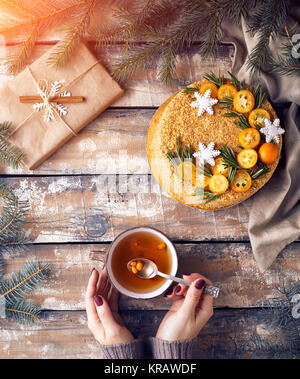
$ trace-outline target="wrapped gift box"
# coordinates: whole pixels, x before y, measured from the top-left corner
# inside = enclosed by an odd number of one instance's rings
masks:
[[[9,82],[0,92],[0,121],[12,121],[13,131],[10,141],[22,150],[25,155],[24,164],[31,170],[38,166],[121,96],[124,92],[90,51],[85,44],[81,43],[76,50],[68,64],[58,69],[51,67],[47,62],[55,47],[51,49]],[[76,103],[64,103],[57,106],[44,96],[45,93],[53,95],[53,84],[61,81],[64,82],[55,95],[70,95],[83,97],[83,101]],[[35,104],[29,103],[20,103],[19,96],[40,96],[41,100]],[[42,90],[41,94],[38,89]]]

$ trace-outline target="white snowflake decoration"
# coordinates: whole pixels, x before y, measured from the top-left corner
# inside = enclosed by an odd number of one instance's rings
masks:
[[[206,164],[204,163],[206,162],[213,166],[215,165],[215,160],[213,159],[222,153],[218,150],[214,150],[214,142],[210,142],[207,147],[202,143],[200,141],[199,146],[199,151],[193,154],[194,157],[199,159],[199,163],[202,165]]]
[[[33,106],[34,111],[40,112],[38,111],[44,110],[44,114],[43,117],[46,122],[49,122],[54,119],[54,114],[56,110],[60,116],[64,116],[68,113],[67,108],[65,105],[58,103],[51,102],[51,98],[59,96],[71,96],[71,93],[67,91],[61,92],[61,88],[65,80],[60,80],[52,83],[49,91],[48,85],[39,88],[37,92],[42,98],[43,102],[35,103]]]
[[[198,108],[198,116],[200,116],[205,112],[206,112],[211,115],[214,113],[213,110],[212,106],[219,102],[217,101],[219,100],[211,98],[211,90],[209,89],[203,94],[205,95],[201,95],[199,92],[195,92],[196,101],[192,102],[190,105],[191,107]]]
[[[284,129],[280,128],[280,121],[278,118],[273,121],[273,124],[270,120],[266,118],[264,119],[265,125],[265,127],[261,128],[260,131],[262,133],[265,135],[266,142],[268,143],[274,141],[278,144],[280,141],[279,135],[283,134],[285,132]]]

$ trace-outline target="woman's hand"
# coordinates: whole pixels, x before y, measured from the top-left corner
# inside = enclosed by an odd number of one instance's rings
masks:
[[[212,283],[207,279],[199,274],[183,275],[183,278],[188,281],[192,282],[192,286],[188,287],[183,285],[178,285],[173,289],[168,290],[165,295],[165,299],[172,299],[173,303],[169,311],[165,316],[161,323],[157,332],[156,338],[169,341],[182,341],[195,338],[203,327],[212,316],[213,314],[213,297],[207,294],[203,294],[203,289],[205,284],[212,285]]]
[[[105,267],[99,276],[97,269],[93,269],[89,280],[85,298],[88,322],[88,327],[98,342],[104,345],[111,345],[127,343],[134,339],[134,338],[130,332],[124,325],[122,320],[118,313],[118,299],[119,293],[111,284],[106,271]]]

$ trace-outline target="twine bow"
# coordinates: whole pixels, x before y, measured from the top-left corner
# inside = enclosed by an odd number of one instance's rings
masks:
[[[49,122],[54,119],[56,114],[63,124],[75,137],[77,134],[66,122],[62,117],[68,113],[67,108],[61,103],[76,103],[81,102],[85,99],[81,96],[71,96],[71,92],[67,91],[61,92],[65,80],[54,81],[50,86],[46,79],[38,80],[37,82],[28,65],[26,68],[30,75],[37,89],[38,96],[18,96],[21,103],[34,103],[32,112],[14,129],[13,134],[23,125],[28,121],[36,111],[44,110],[44,114],[43,116],[45,121]],[[69,83],[66,87],[70,88],[74,84],[84,76],[88,72],[100,62],[98,60],[87,69]],[[40,84],[44,81],[44,85]]]

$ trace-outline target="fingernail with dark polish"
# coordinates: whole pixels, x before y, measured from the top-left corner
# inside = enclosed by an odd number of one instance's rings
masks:
[[[101,306],[103,303],[103,302],[102,298],[96,295],[94,296],[94,300],[97,306]]]
[[[196,288],[198,289],[202,289],[206,282],[204,281],[206,280],[200,279],[202,280],[198,280],[195,285]]]
[[[181,289],[181,287],[179,284],[175,289],[175,293],[179,293]]]
[[[170,288],[165,292],[164,297],[166,297],[172,294],[173,290],[173,288]]]

